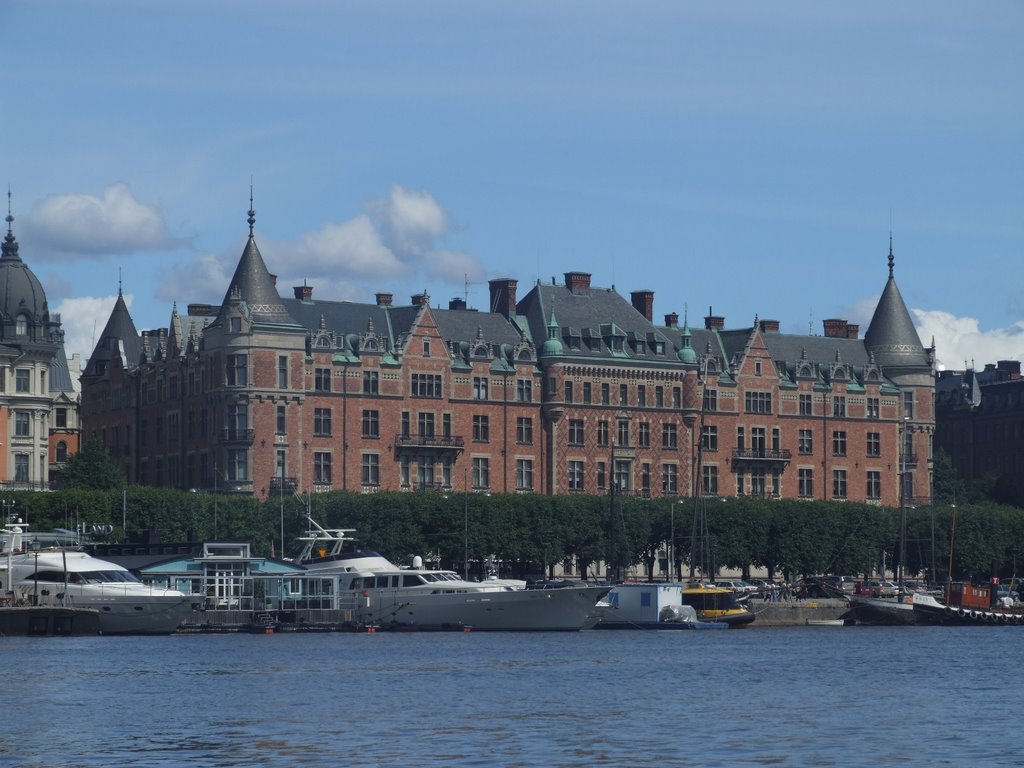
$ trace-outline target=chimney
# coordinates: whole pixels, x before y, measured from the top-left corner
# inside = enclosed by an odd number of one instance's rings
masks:
[[[276,288],[278,276],[275,274],[269,274],[272,283]]]
[[[631,300],[632,306],[650,322],[653,322],[653,310],[654,292],[646,289],[631,292]]]
[[[295,299],[307,302],[311,301],[312,292],[314,287],[303,284],[302,286],[294,286],[293,289]]]
[[[705,329],[710,330],[722,330],[724,327],[725,317],[713,315],[712,307],[709,306],[709,314],[704,318],[705,324]]]
[[[665,315],[665,326],[670,328],[674,328],[678,327],[678,314],[674,312]]]
[[[776,320],[765,319],[759,321],[759,326],[761,331],[767,333],[771,332],[777,334],[780,330],[780,321]]]
[[[192,303],[187,305],[187,312],[188,316],[201,316],[210,315],[215,312],[215,308],[211,304]]]
[[[498,278],[489,281],[490,295],[490,311],[510,318],[516,314],[516,302],[517,280],[509,278]]]
[[[565,284],[571,293],[575,294],[587,292],[590,288],[591,274],[583,272],[565,272]]]
[[[411,295],[411,304],[414,306],[421,306],[429,304],[429,295],[425,292],[420,293]]]
[[[465,310],[467,307],[466,301],[463,299],[458,297],[454,297],[449,302],[449,310]]]
[[[852,339],[857,339],[859,336],[859,324],[847,324],[847,338]]]
[[[847,338],[847,321],[844,319],[826,319],[823,321],[824,331],[824,336],[832,338]]]
[[[392,305],[393,299],[393,294],[391,293],[379,292],[375,294],[377,306],[388,307]]]

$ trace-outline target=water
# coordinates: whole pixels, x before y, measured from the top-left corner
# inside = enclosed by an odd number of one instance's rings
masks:
[[[1017,740],[1024,679],[1016,652],[1024,636],[1015,628],[868,627],[808,628],[703,632],[463,633],[415,634],[195,635],[160,638],[3,638],[0,647],[7,671],[0,692],[0,766],[851,766],[864,765],[993,766],[1024,765]]]

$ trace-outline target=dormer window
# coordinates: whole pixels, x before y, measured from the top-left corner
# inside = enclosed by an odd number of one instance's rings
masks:
[[[240,333],[242,329],[241,328],[241,317],[237,316],[230,318],[230,328],[231,332],[236,333]]]
[[[28,317],[24,314],[19,314],[16,319],[16,335],[24,336],[28,334]]]

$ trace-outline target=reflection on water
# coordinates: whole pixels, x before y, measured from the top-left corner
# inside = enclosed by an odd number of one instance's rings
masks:
[[[1014,650],[1024,637],[1016,628],[847,627],[737,630],[725,632],[589,632],[568,634],[434,633],[425,634],[195,635],[161,638],[3,638],[0,644],[9,671],[4,684],[0,764],[62,766],[403,766],[817,765],[1024,765],[1015,747],[1022,678]]]

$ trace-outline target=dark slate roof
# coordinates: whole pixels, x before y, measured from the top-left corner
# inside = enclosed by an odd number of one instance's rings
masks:
[[[535,340],[548,338],[548,326],[553,312],[559,327],[558,338],[563,344],[563,356],[593,360],[607,358],[643,360],[655,363],[677,363],[676,350],[664,333],[613,289],[593,287],[575,293],[566,286],[539,283],[518,303],[517,312],[527,320],[530,337]],[[622,340],[622,351],[610,349],[607,342],[614,336]],[[663,344],[663,354],[656,354],[653,347],[657,343]],[[579,343],[592,338],[595,348],[589,349],[586,343]]]
[[[47,311],[47,300],[41,283],[29,267],[20,258],[18,244],[13,233],[12,224],[14,220],[10,212],[6,218],[8,229],[0,248],[0,310],[6,318],[14,318],[21,312],[27,312],[31,318],[31,322],[42,323],[43,316]]]
[[[432,312],[442,337],[449,341],[464,341],[471,342],[479,338],[484,341],[504,345],[513,345],[522,341],[522,335],[519,329],[507,318],[503,314],[468,310],[457,310],[435,309]]]
[[[120,289],[115,305],[82,375],[96,375],[101,363],[105,363],[120,355],[122,347],[127,368],[134,368],[140,361],[143,347],[141,338],[134,324]]]
[[[56,353],[50,363],[49,367],[48,386],[50,392],[73,392],[75,388],[71,376],[67,360],[62,334]]]
[[[290,317],[306,329],[314,331],[321,327],[321,319],[325,330],[337,334],[339,338],[368,332],[371,321],[374,332],[380,337],[391,338],[391,325],[388,308],[374,304],[337,301],[283,299],[282,301]]]
[[[224,297],[218,321],[235,301],[241,300],[246,304],[254,322],[283,323],[294,324],[279,294],[250,231],[247,242]]]
[[[930,367],[930,363],[905,304],[894,279],[893,268],[894,259],[890,241],[889,262],[889,277],[864,338],[866,348],[873,353],[876,363],[885,367]]]

